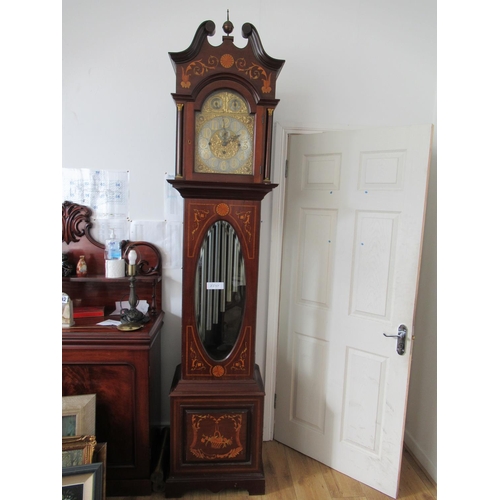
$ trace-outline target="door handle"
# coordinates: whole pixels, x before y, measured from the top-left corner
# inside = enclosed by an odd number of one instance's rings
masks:
[[[388,335],[384,333],[382,334],[386,337],[391,338],[398,338],[397,343],[396,350],[399,355],[403,355],[405,353],[406,345],[406,341],[408,330],[406,326],[407,325],[402,324],[398,326],[398,331],[397,335]]]

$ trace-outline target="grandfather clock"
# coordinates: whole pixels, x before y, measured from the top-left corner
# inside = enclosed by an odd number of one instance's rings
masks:
[[[255,362],[255,340],[260,218],[261,201],[276,185],[270,182],[273,113],[278,103],[275,94],[276,79],[285,61],[267,56],[255,27],[249,23],[242,25],[242,36],[249,41],[244,48],[235,47],[232,35],[233,26],[229,19],[222,25],[225,33],[219,46],[210,45],[207,37],[215,34],[215,23],[206,20],[199,26],[189,47],[184,51],[170,54],[176,74],[176,91],[173,95],[177,108],[176,178],[170,181],[184,199],[182,342],[181,366],[177,367],[170,394],[171,426],[170,473],[167,482],[166,497],[178,497],[190,489],[246,489],[251,494],[265,494],[265,482],[262,459],[264,389],[259,369]]]

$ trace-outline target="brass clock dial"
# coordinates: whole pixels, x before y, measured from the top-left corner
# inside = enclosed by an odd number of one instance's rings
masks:
[[[254,117],[249,111],[247,103],[238,93],[230,91],[217,91],[209,96],[205,101],[200,112],[196,116],[195,157],[195,172],[204,173],[243,174],[249,175],[253,174],[253,141]]]

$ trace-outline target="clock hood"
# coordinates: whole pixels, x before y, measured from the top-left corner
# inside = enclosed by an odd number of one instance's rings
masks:
[[[276,59],[270,56],[265,52],[259,35],[255,27],[250,22],[242,25],[242,36],[249,41],[245,47],[241,48],[234,45],[234,37],[226,35],[222,37],[222,45],[214,46],[207,40],[216,33],[215,23],[209,19],[200,24],[189,47],[181,52],[168,52],[176,73],[176,82],[177,94],[189,96],[194,95],[199,84],[205,82],[209,77],[222,78],[236,78],[249,82],[261,99],[274,99],[276,80],[285,62],[284,60]]]

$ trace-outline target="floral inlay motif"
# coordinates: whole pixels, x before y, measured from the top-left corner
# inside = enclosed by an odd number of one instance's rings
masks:
[[[224,459],[237,457],[243,449],[240,438],[240,433],[242,425],[242,416],[238,414],[234,415],[228,414],[223,415],[218,418],[209,414],[196,414],[191,417],[191,421],[193,433],[193,439],[190,450],[193,455],[200,459]],[[221,432],[220,427],[225,421],[229,421],[230,428],[232,436]],[[202,433],[198,444],[198,435],[203,429],[210,432]],[[229,426],[226,425],[226,431]]]
[[[191,369],[193,371],[203,370],[207,370],[207,366],[199,359],[198,354],[191,346],[190,349]]]
[[[232,370],[235,370],[244,371],[246,367],[246,360],[248,352],[248,347],[246,343],[245,342],[245,347],[241,352],[238,360],[234,362],[232,366],[231,367]]]
[[[221,56],[220,60],[215,56],[209,56],[207,62],[203,62],[203,60],[199,59],[190,63],[186,66],[181,66],[181,87],[188,89],[191,87],[191,76],[202,76],[210,71],[215,70],[219,64],[224,68],[229,69],[235,65],[238,71],[245,73],[250,79],[254,80],[261,79],[262,83],[261,91],[265,94],[271,93],[272,89],[271,84],[271,74],[266,71],[263,67],[255,63],[247,63],[246,58],[240,58],[235,61],[233,55],[225,53]]]
[[[261,89],[264,94],[272,92],[271,83],[271,74],[269,74],[260,66],[252,62],[248,67],[245,58],[239,58],[236,62],[236,66],[239,71],[243,72],[250,78],[254,80],[261,78],[263,85]]]
[[[181,77],[181,86],[184,88],[190,88],[191,84],[190,79],[192,75],[198,76],[202,76],[206,73],[210,71],[215,69],[219,62],[219,60],[214,56],[210,56],[207,61],[205,64],[201,59],[191,62],[191,63],[185,67],[181,67],[182,72]]]
[[[206,210],[194,209],[194,226],[192,231],[191,232],[193,239],[195,234],[198,230],[203,219],[204,219],[208,216],[209,212],[210,211]]]
[[[243,222],[245,231],[247,235],[249,241],[251,241],[252,236],[251,227],[251,218],[252,212],[250,211],[247,211],[243,212],[238,212],[237,215],[239,219]]]

